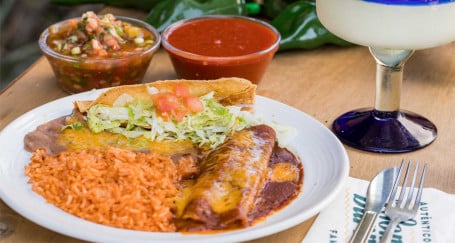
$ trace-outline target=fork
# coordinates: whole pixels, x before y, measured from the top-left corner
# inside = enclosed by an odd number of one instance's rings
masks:
[[[413,201],[413,196],[415,188],[417,175],[419,170],[419,163],[416,164],[410,187],[407,193],[407,197],[404,203],[404,198],[406,193],[407,187],[406,187],[408,179],[410,168],[410,160],[407,165],[406,170],[399,195],[397,200],[395,199],[398,189],[398,185],[400,182],[401,175],[403,170],[404,160],[403,160],[399,169],[398,175],[395,179],[393,187],[386,206],[385,211],[386,215],[390,218],[390,222],[387,228],[382,237],[381,242],[390,242],[392,235],[395,228],[399,223],[413,218],[416,216],[419,206],[422,194],[426,173],[427,168],[427,164],[425,162],[423,169],[420,179],[420,183],[417,189],[417,195]]]

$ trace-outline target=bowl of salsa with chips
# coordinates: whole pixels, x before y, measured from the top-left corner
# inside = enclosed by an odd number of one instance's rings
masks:
[[[264,21],[258,19],[242,16],[218,15],[209,15],[179,21],[172,24],[165,29],[162,33],[162,45],[169,55],[177,75],[179,78],[192,79],[204,79],[206,80],[227,77],[238,77],[247,79],[256,84],[260,82],[269,64],[279,47],[280,35],[278,31],[272,26]]]
[[[160,45],[161,39],[160,35],[154,27],[140,20],[121,16],[115,16],[111,14],[98,15],[90,11],[85,13],[80,17],[62,21],[52,25],[43,31],[39,40],[39,46],[49,62],[56,76],[59,86],[64,90],[70,93],[77,93],[93,89],[103,88],[129,84],[141,83],[153,57]]]

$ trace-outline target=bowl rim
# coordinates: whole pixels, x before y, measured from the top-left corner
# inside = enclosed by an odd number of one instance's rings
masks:
[[[61,25],[68,21],[73,20],[81,19],[81,17],[77,17],[63,20],[55,23],[47,27],[41,34],[38,41],[40,49],[44,54],[60,59],[71,62],[78,62],[82,61],[89,62],[108,62],[128,60],[128,59],[145,55],[149,53],[154,52],[161,46],[161,36],[159,32],[151,25],[141,20],[125,16],[121,16],[113,15],[118,20],[124,21],[132,24],[139,25],[144,28],[148,30],[153,34],[155,38],[155,42],[152,46],[145,50],[141,52],[134,53],[130,55],[121,57],[99,58],[85,58],[68,56],[55,51],[47,45],[47,39],[49,35],[49,29],[53,26]],[[102,17],[102,14],[97,16]]]
[[[207,15],[201,16],[185,19],[180,20],[171,24],[164,29],[161,34],[162,45],[166,51],[171,52],[179,56],[194,60],[211,61],[232,61],[242,59],[248,59],[255,56],[259,56],[270,52],[275,49],[278,50],[280,41],[281,41],[281,36],[279,32],[275,27],[268,23],[262,20],[255,18],[245,16],[235,15],[223,15]],[[190,22],[199,20],[204,19],[231,19],[233,18],[242,19],[256,23],[264,26],[271,30],[275,34],[276,38],[275,42],[271,45],[265,49],[255,52],[243,55],[233,56],[208,56],[197,54],[182,50],[174,46],[168,42],[168,36],[172,33],[171,31],[180,26]]]

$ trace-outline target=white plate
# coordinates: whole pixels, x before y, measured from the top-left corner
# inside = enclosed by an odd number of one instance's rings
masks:
[[[301,159],[305,173],[303,189],[297,198],[284,208],[269,217],[264,221],[245,229],[216,234],[154,233],[120,229],[101,225],[84,220],[67,213],[48,203],[39,195],[33,192],[24,173],[24,168],[29,162],[31,154],[23,150],[23,138],[25,134],[35,129],[38,125],[50,120],[70,113],[73,106],[72,102],[76,100],[88,100],[96,98],[102,90],[97,90],[69,96],[49,103],[34,109],[21,116],[6,127],[0,134],[0,198],[15,211],[34,222],[53,231],[76,238],[89,241],[104,242],[148,242],[152,241],[169,242],[225,242],[244,241],[262,237],[285,230],[302,222],[315,215],[327,206],[341,189],[348,176],[349,168],[349,162],[347,154],[339,140],[324,126],[316,120],[302,112],[279,102],[263,97],[257,96],[255,108],[257,114],[261,114],[264,118],[297,128],[298,133],[289,146]]]

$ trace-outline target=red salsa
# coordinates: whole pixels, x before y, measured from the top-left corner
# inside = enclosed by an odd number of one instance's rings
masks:
[[[168,38],[168,42],[175,47],[184,51],[206,56],[219,57],[225,57],[246,55],[264,50],[273,45],[277,38],[276,34],[264,25],[251,21],[239,18],[219,18],[217,19],[201,19],[184,24],[172,31]]]
[[[251,18],[234,16],[230,17],[226,16],[209,16],[185,21],[170,26],[163,33],[163,47],[168,51],[177,75],[181,78],[192,79],[214,79],[224,77],[238,77],[245,78],[255,83],[259,83],[270,61],[277,50],[280,37],[278,32],[269,25],[261,21],[255,20]]]

